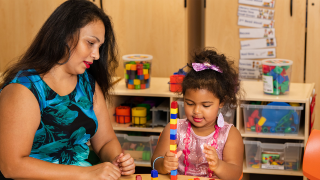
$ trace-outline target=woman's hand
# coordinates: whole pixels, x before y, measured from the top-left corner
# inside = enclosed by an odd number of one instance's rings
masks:
[[[112,163],[120,168],[121,174],[122,175],[131,175],[135,173],[135,166],[134,159],[132,158],[130,154],[124,154],[122,153],[114,159]]]
[[[163,169],[168,173],[172,172],[171,171],[171,170],[175,170],[177,169],[179,164],[178,161],[178,160],[182,153],[182,151],[180,151],[176,154],[173,153],[169,151],[165,154],[163,162]]]
[[[121,172],[119,168],[113,164],[109,162],[103,162],[105,163],[101,163],[94,166],[89,167],[90,169],[90,170],[86,179],[104,180],[116,180],[120,178],[121,176]]]
[[[203,152],[205,153],[206,160],[208,161],[209,167],[210,170],[214,171],[218,168],[219,164],[219,160],[216,150],[213,146],[210,146],[206,144],[204,144],[204,148]]]

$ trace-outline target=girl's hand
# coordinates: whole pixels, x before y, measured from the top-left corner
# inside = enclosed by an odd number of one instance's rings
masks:
[[[105,180],[115,180],[119,179],[121,175],[120,170],[118,167],[113,164],[109,162],[103,162],[105,163],[101,163],[94,166],[89,167],[89,173],[88,171],[87,176],[85,179]]]
[[[206,160],[208,161],[209,167],[210,170],[214,171],[218,168],[219,164],[219,160],[216,150],[213,146],[210,146],[206,144],[204,144],[204,148],[203,152],[205,153]]]
[[[179,164],[178,162],[178,158],[181,156],[182,152],[183,151],[180,151],[176,154],[173,153],[169,151],[165,154],[163,162],[163,167],[166,172],[169,173],[172,171],[170,170],[175,170],[177,169]]]
[[[125,156],[122,152],[120,155],[116,157],[113,161],[113,164],[119,167],[121,172],[121,175],[131,175],[135,173],[135,165],[134,160],[131,156],[130,154],[125,154]]]

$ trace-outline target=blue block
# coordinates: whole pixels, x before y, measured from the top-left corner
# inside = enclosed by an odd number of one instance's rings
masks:
[[[148,83],[150,82],[146,83],[146,88],[149,88],[150,84]]]
[[[128,82],[129,84],[133,85],[134,84],[134,80],[133,79],[129,79]]]
[[[177,129],[170,129],[170,135],[176,135],[177,133]]]
[[[177,134],[173,135],[174,134],[170,134],[170,140],[176,140],[177,138]]]
[[[275,81],[279,75],[272,70],[271,70],[269,74],[274,77],[273,78]]]
[[[144,80],[144,75],[139,75],[139,79],[142,80]]]
[[[283,76],[279,75],[278,75],[277,79],[276,79],[279,84],[282,84],[285,80],[285,78]]]
[[[177,114],[171,114],[171,118],[169,119],[177,119]]]
[[[284,76],[285,80],[285,81],[289,81],[289,77],[288,76]]]
[[[158,171],[156,170],[152,170],[151,173],[151,177],[153,178],[157,178],[158,176]]]
[[[177,170],[171,170],[171,175],[176,176],[177,174]]]

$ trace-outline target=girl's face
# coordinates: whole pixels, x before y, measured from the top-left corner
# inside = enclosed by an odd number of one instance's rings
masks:
[[[78,43],[75,48],[70,57],[69,61],[65,65],[66,71],[70,73],[71,74],[83,74],[86,69],[90,68],[90,66],[93,62],[94,60],[98,60],[100,56],[99,51],[100,46],[104,43],[105,37],[105,28],[103,23],[101,20],[97,20],[88,24],[84,27],[80,29],[79,39]],[[69,47],[71,47],[70,44]]]
[[[220,105],[220,100],[211,92],[205,89],[187,89],[184,96],[184,107],[187,119],[196,127],[210,127],[215,125],[218,112],[219,108],[220,108],[224,107],[223,106],[222,102]]]

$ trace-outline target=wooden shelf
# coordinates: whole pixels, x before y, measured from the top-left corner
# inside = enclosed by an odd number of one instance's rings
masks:
[[[143,127],[130,127],[131,123],[125,124],[121,124],[114,122],[112,122],[113,129],[116,131],[131,131],[146,132],[150,132],[161,133],[163,131],[164,127],[147,128]]]
[[[314,87],[314,83],[309,83],[311,84],[305,83],[290,83],[290,90],[288,94],[286,95],[272,95],[264,94],[263,91],[263,82],[249,81],[243,81],[241,82],[241,86],[245,91],[245,96],[240,100],[247,101],[269,101],[286,102],[305,103],[309,101],[309,98],[312,93],[313,87]]]
[[[284,135],[280,135],[264,134],[261,133],[259,134],[253,132],[251,133],[246,133],[244,129],[240,129],[241,136],[244,137],[260,138],[264,138],[281,139],[287,139],[300,140],[304,140],[305,138],[304,133],[304,129],[305,128],[301,127],[300,126],[299,131],[297,135],[288,134]]]
[[[137,161],[135,161],[135,165],[141,167],[151,167],[151,162]]]
[[[262,168],[257,169],[253,168],[247,168],[245,158],[244,160],[243,169],[243,173],[248,173],[259,174],[263,174],[280,175],[297,176],[303,176],[303,174],[302,170],[297,171],[281,170],[265,169],[260,169]]]
[[[150,88],[146,89],[134,90],[136,89],[130,89],[126,88],[125,79],[121,79],[119,82],[114,85],[114,91],[115,89],[114,95],[133,96],[143,96],[162,97],[181,97],[183,96],[169,91],[169,86],[168,82],[171,80],[169,78],[151,77],[150,80]]]

